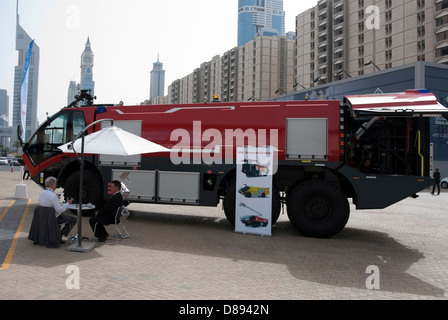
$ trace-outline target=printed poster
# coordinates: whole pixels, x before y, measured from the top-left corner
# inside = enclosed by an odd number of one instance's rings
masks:
[[[273,181],[272,177],[273,171],[273,147],[267,147],[257,148],[253,147],[242,147],[237,149],[236,201],[235,232],[246,234],[253,234],[265,236],[271,236],[272,222],[272,199]]]

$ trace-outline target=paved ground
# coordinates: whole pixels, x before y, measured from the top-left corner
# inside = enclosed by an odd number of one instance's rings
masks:
[[[86,253],[68,251],[67,245],[57,250],[31,244],[27,237],[40,189],[31,181],[25,181],[30,201],[14,199],[16,186],[20,181],[20,172],[0,172],[0,299],[108,299],[241,300],[352,299],[448,299],[448,193],[442,193],[439,197],[431,196],[428,191],[421,193],[419,200],[408,199],[383,211],[354,211],[346,229],[334,238],[323,240],[305,238],[298,234],[283,214],[274,228],[272,237],[235,234],[225,219],[221,208],[205,208],[130,204],[132,215],[127,225],[132,237],[118,242],[112,239]],[[90,227],[84,217],[83,235],[92,238]]]

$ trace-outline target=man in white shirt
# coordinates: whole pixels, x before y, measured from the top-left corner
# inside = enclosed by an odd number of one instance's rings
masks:
[[[68,222],[61,231],[61,235],[67,236],[70,232],[72,228],[77,224],[77,218],[70,216],[62,213],[67,210],[69,205],[73,203],[73,199],[67,199],[66,203],[61,205],[59,201],[59,197],[55,192],[57,185],[57,179],[54,177],[48,177],[45,181],[45,185],[46,189],[39,194],[39,205],[43,207],[54,207],[55,211],[57,222],[60,225]],[[62,245],[65,242],[61,240]]]

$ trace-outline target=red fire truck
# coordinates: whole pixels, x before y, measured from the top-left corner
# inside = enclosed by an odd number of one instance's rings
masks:
[[[98,106],[66,107],[48,119],[23,146],[23,159],[34,181],[42,186],[47,176],[55,176],[66,197],[79,198],[79,164],[74,155],[61,153],[58,147],[73,140],[82,129],[99,119],[113,119],[116,126],[171,149],[171,153],[149,154],[129,157],[98,155],[86,155],[84,172],[83,203],[101,204],[107,193],[107,183],[114,179],[121,179],[130,191],[128,197],[130,202],[208,206],[216,206],[222,201],[225,214],[230,223],[235,224],[236,170],[236,146],[275,146],[277,165],[273,176],[272,203],[272,225],[278,219],[282,203],[286,204],[288,217],[301,234],[312,237],[330,237],[343,230],[349,218],[350,210],[348,199],[352,200],[357,209],[382,209],[416,194],[434,183],[430,177],[430,132],[429,117],[448,116],[448,110],[438,102],[435,96],[427,90],[410,90],[403,93],[375,95],[348,96],[342,101],[303,101],[216,103],[183,105],[133,106],[102,105]],[[99,124],[89,128],[89,134],[102,128]]]
[[[242,172],[246,174],[247,177],[269,176],[269,170],[267,167],[259,165],[255,163],[251,163],[250,164],[248,160],[245,160],[244,164],[242,166]]]
[[[257,228],[261,227],[265,227],[268,225],[269,221],[268,219],[264,219],[264,218],[253,215],[249,216],[245,216],[241,217],[241,222],[245,224],[248,227]]]

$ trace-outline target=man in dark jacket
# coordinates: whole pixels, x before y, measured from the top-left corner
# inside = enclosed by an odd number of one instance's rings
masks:
[[[435,169],[435,171],[433,175],[434,181],[433,189],[431,194],[434,195],[435,190],[436,186],[438,190],[438,195],[440,195],[440,189],[441,175],[438,169]]]
[[[121,182],[115,180],[112,182],[111,191],[113,195],[106,203],[104,207],[100,210],[96,211],[94,216],[89,219],[89,223],[91,227],[99,241],[100,242],[105,242],[109,235],[104,227],[106,225],[114,224],[116,222],[114,220],[116,215],[117,209],[123,205],[123,198],[121,192]]]

